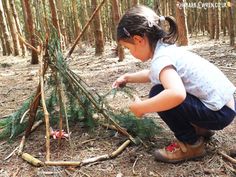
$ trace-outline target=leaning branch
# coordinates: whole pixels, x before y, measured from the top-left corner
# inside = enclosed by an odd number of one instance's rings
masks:
[[[32,50],[33,50],[39,54],[41,53],[41,48],[40,47],[37,49],[29,43],[27,42],[26,41],[18,32],[17,34],[21,42],[25,44],[26,46]]]
[[[76,39],[72,47],[68,53],[65,59],[65,60],[70,57],[74,50],[77,44],[81,38],[82,36],[85,32],[88,27],[98,11],[99,11],[102,6],[105,2],[107,0],[103,0],[97,7],[94,11],[90,18],[84,27],[81,32]]]

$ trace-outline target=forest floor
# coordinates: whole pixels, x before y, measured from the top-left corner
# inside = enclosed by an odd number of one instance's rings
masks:
[[[16,155],[4,160],[19,144],[21,137],[11,142],[5,141],[0,141],[0,177],[17,176],[15,177],[44,176],[51,176],[112,177],[128,177],[135,176],[150,177],[167,176],[171,177],[176,176],[236,176],[233,172],[236,168],[235,163],[234,165],[217,153],[220,150],[227,151],[236,144],[236,121],[223,130],[217,131],[215,135],[211,140],[207,142],[207,155],[201,159],[194,161],[190,161],[178,164],[168,164],[154,161],[152,153],[155,148],[161,148],[169,144],[173,139],[173,135],[155,113],[151,115],[163,127],[163,131],[157,136],[150,140],[144,140],[148,147],[131,145],[126,148],[118,157],[109,160],[96,162],[79,168],[65,167],[43,167],[37,168],[32,166],[24,161]],[[107,93],[111,88],[113,81],[123,73],[137,71],[148,67],[150,63],[142,63],[135,59],[126,52],[126,59],[122,62],[118,62],[118,58],[114,54],[112,47],[109,43],[106,47],[105,55],[98,57],[94,57],[94,49],[84,46],[80,46],[74,53],[69,61],[70,68],[80,75],[88,84],[93,89],[101,94]],[[29,57],[24,58],[18,57],[4,57],[0,56],[0,118],[15,112],[29,96],[35,92],[38,82],[38,65],[30,65]],[[84,128],[79,125],[75,125],[71,127],[72,147],[69,145],[68,140],[63,140],[61,146],[58,146],[58,141],[51,139],[51,158],[54,160],[79,160],[109,153],[113,151],[127,139],[125,137],[110,130],[99,127],[92,131]],[[197,53],[218,66],[228,77],[236,86],[236,50],[228,46],[229,41],[223,38],[219,41],[209,40],[205,37],[190,38],[190,45],[186,48]],[[45,157],[45,131],[44,126],[40,126],[36,131],[31,134],[26,143],[24,151],[29,153],[41,160],[44,161]],[[151,84],[131,84],[142,99],[146,98],[151,87]],[[128,104],[121,98],[112,100],[116,102],[115,107],[118,106],[124,108]]]

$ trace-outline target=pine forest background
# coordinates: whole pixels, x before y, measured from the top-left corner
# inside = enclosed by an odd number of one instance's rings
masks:
[[[188,45],[188,37],[203,35],[207,36],[211,39],[220,40],[220,35],[229,37],[231,46],[235,45],[236,6],[234,0],[205,0],[201,1],[191,0],[142,0],[107,0],[95,17],[92,23],[88,28],[82,38],[82,42],[95,47],[95,55],[101,55],[104,51],[104,47],[105,43],[110,43],[115,41],[115,29],[121,15],[129,8],[138,3],[146,5],[154,9],[158,14],[165,15],[171,15],[175,17],[179,26],[180,32],[179,45]],[[0,34],[2,55],[18,55],[25,56],[28,52],[25,46],[19,38],[19,34],[27,41],[31,43],[35,47],[37,47],[48,31],[56,30],[60,36],[61,46],[64,50],[68,49],[78,36],[96,7],[102,0],[36,0],[32,1],[28,0],[0,0]],[[204,4],[214,3],[221,4],[216,8],[208,8],[200,7]],[[38,58],[36,52],[32,51],[32,57],[31,64],[38,63]],[[121,61],[124,57],[123,50],[118,48],[118,53]],[[190,6],[185,8],[180,8],[183,3]],[[194,3],[199,5],[200,8],[192,7]]]

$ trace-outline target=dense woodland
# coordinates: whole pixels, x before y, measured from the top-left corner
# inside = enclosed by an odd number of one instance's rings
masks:
[[[118,93],[110,91],[112,82],[122,73],[144,69],[148,63],[139,64],[136,60],[132,59],[116,41],[116,27],[124,11],[137,4],[143,4],[153,8],[158,15],[175,16],[179,29],[179,36],[177,44],[181,46],[192,44],[189,48],[218,66],[229,78],[235,85],[236,81],[235,72],[236,64],[235,55],[236,45],[236,0],[90,0],[0,0],[0,96],[0,176],[71,176],[174,176],[235,176],[236,139],[235,132],[235,122],[222,131],[217,131],[215,136],[207,143],[208,153],[201,161],[192,161],[176,165],[155,162],[151,155],[152,149],[164,147],[173,137],[170,131],[166,131],[162,121],[156,115],[151,115],[153,119],[137,119],[123,110],[131,102],[130,92],[137,92],[141,98],[146,98],[150,85],[145,85],[124,88],[127,93]],[[22,159],[32,163],[23,156],[28,153],[49,165],[37,168],[23,162]],[[17,138],[17,135],[23,135],[19,144],[18,140],[9,145],[4,137]],[[128,146],[131,142],[136,145],[134,137],[144,135],[152,137],[138,139],[141,143],[134,146]],[[58,141],[51,138],[52,129],[56,130],[60,128]],[[73,136],[61,141],[61,133],[63,129]],[[80,168],[63,168],[55,166],[63,166],[68,162]],[[94,132],[89,130],[95,122],[100,124]],[[70,62],[64,62],[73,52],[75,48],[83,50],[75,50]],[[168,31],[168,23],[162,22],[162,27]],[[122,62],[117,62],[117,55],[121,61],[126,57],[130,59]],[[154,131],[158,130],[158,136],[151,136]],[[107,122],[112,121],[114,126],[108,126]],[[125,149],[124,154],[118,154]],[[119,155],[115,160],[109,160]],[[45,123],[45,127],[38,126]],[[108,105],[108,109],[102,109]],[[108,121],[102,121],[111,117]],[[46,130],[46,134],[41,132]]]
[[[149,6],[154,9],[158,14],[166,16],[171,15],[175,17],[179,26],[180,36],[178,41],[179,45],[188,45],[188,38],[201,35],[207,36],[211,39],[219,40],[221,35],[227,36],[230,40],[229,45],[235,46],[236,16],[236,6],[234,0],[204,0],[202,1],[190,0],[113,0],[36,0],[32,1],[28,0],[0,0],[0,34],[2,55],[19,55],[23,56],[32,55],[31,64],[38,64],[38,59],[36,51],[28,49],[25,44],[29,43],[36,48],[45,40],[46,34],[54,32],[58,34],[61,44],[61,49],[68,49],[82,31],[85,31],[80,41],[88,45],[95,46],[95,55],[101,55],[104,51],[104,46],[106,42],[115,42],[115,29],[121,15],[129,8],[137,4],[144,4]],[[89,25],[86,25],[96,8],[102,2],[101,8],[97,13]],[[118,46],[118,54],[121,61],[124,57],[124,53],[122,48]],[[87,30],[83,30],[85,26]]]

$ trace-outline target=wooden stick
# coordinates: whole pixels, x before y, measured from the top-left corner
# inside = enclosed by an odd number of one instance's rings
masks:
[[[26,139],[26,135],[24,135],[24,137],[23,135],[20,143],[18,147],[18,153],[17,151],[18,155],[21,155],[23,151]],[[44,121],[40,120],[38,121],[32,126],[31,131],[32,133],[35,129],[36,131],[36,128],[40,126],[43,122]]]
[[[236,170],[232,167],[226,163],[224,163],[225,168],[229,169],[230,170],[235,174],[236,174]]]
[[[29,111],[29,110],[28,108],[22,116],[20,122],[21,125],[26,115]]]
[[[24,135],[21,140],[18,150],[18,155],[21,155],[22,154],[25,142],[25,135]]]
[[[19,149],[18,145],[8,156],[4,158],[4,161],[9,159],[11,156],[15,154],[15,152]]]
[[[217,152],[230,162],[234,164],[236,164],[236,159],[233,158],[229,156],[222,151]]]
[[[126,140],[118,149],[110,154],[110,157],[113,158],[117,156],[129,145],[131,141],[130,140]]]
[[[45,120],[46,128],[45,126],[46,130],[46,160],[49,161],[50,159],[50,131],[49,118],[49,114],[47,110],[45,99],[44,88],[44,72],[43,67],[44,69],[43,58],[41,54],[40,56],[40,79],[41,97],[43,109]]]
[[[41,53],[41,48],[40,47],[37,49],[29,43],[27,42],[26,41],[19,33],[17,33],[18,37],[20,40],[22,42],[29,48],[32,50],[33,50],[39,54]]]
[[[101,155],[96,157],[91,158],[82,160],[83,161],[47,161],[46,160],[45,165],[52,166],[81,166],[92,163],[99,161],[105,160],[109,159],[114,158],[120,154],[130,143],[131,142],[130,140],[126,140],[119,148],[110,154]]]
[[[36,130],[36,128],[38,128],[43,122],[43,120],[40,120],[38,121],[32,126],[31,131],[32,132]]]
[[[81,162],[79,161],[45,161],[45,165],[52,166],[80,166],[81,164]]]
[[[39,167],[44,165],[42,161],[39,160],[31,155],[27,153],[24,153],[20,156],[29,163],[37,167]]]
[[[74,50],[78,42],[82,36],[85,32],[91,22],[95,16],[96,14],[100,9],[105,2],[107,0],[102,0],[102,1],[97,7],[94,11],[87,23],[85,25],[81,32],[76,39],[72,47],[68,53],[65,59],[65,60],[70,57]]]

